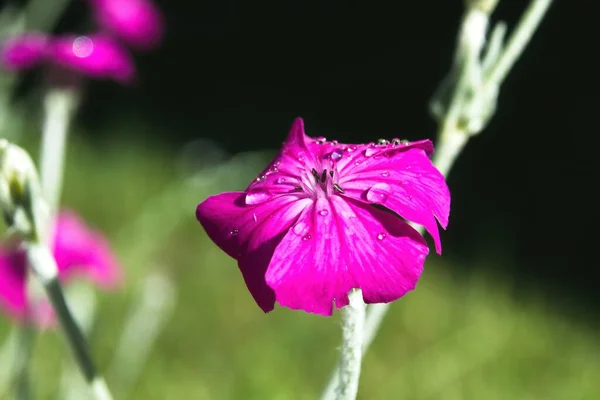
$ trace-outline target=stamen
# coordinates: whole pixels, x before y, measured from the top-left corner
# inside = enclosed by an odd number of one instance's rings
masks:
[[[339,186],[340,185],[336,183],[334,184],[333,185],[333,189],[342,194],[345,193],[343,189]]]
[[[311,173],[312,173],[314,178],[317,183],[319,183],[319,176],[317,170],[314,168],[312,168]]]
[[[326,182],[327,170],[328,169],[324,169],[321,176],[321,180],[322,182]]]
[[[330,177],[333,178],[334,176],[334,172],[335,171],[331,170],[329,172]]]

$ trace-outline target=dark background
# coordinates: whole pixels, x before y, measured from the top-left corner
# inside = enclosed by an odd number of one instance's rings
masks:
[[[166,15],[167,35],[160,50],[136,56],[140,78],[135,90],[103,82],[91,82],[79,121],[88,126],[95,140],[116,140],[107,131],[116,118],[140,118],[161,134],[156,139],[176,148],[197,137],[208,137],[231,152],[279,147],[294,117],[304,117],[309,136],[321,135],[347,142],[367,142],[382,137],[435,138],[436,128],[426,106],[436,87],[449,68],[462,9],[462,1],[305,0],[301,1],[174,0],[157,2]],[[597,182],[597,90],[593,89],[596,25],[593,11],[584,7],[591,2],[572,2],[556,0],[543,23],[502,88],[497,113],[488,128],[469,143],[448,180],[454,197],[449,231],[443,235],[445,256],[467,261],[481,256],[502,265],[502,271],[513,275],[518,288],[528,289],[527,281],[541,282],[559,302],[575,300],[577,305],[594,306],[599,300],[596,245],[599,208],[594,186]],[[72,3],[57,30],[87,32],[91,27],[84,1]],[[528,1],[503,0],[493,16],[514,26]]]

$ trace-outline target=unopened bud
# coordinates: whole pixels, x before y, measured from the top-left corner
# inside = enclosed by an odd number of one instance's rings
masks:
[[[0,139],[0,206],[4,215],[8,222],[12,221],[20,209],[29,215],[31,209],[32,193],[37,183],[37,175],[34,164],[27,152],[18,146],[10,143],[4,139]]]

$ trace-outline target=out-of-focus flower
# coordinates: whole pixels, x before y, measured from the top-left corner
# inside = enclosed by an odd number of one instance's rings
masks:
[[[276,301],[283,306],[329,316],[333,310],[348,304],[347,293],[354,288],[361,288],[365,303],[389,302],[399,298],[415,287],[429,250],[424,238],[401,218],[424,226],[434,239],[437,252],[441,253],[441,244],[436,219],[444,229],[449,221],[450,193],[443,177],[427,156],[434,150],[430,140],[409,143],[397,139],[367,144],[343,144],[323,138],[312,138],[305,135],[302,119],[297,119],[280,153],[244,192],[230,192],[212,196],[197,206],[196,215],[210,238],[226,253],[237,260],[247,286],[259,306],[266,312],[271,311]]]
[[[57,216],[52,233],[52,251],[57,263],[60,282],[67,282],[78,276],[86,277],[99,286],[105,288],[113,288],[121,282],[121,271],[119,265],[106,240],[98,233],[88,228],[78,216],[68,211],[62,211]],[[26,293],[26,253],[21,247],[14,249],[0,248],[0,305],[7,314],[17,319],[22,319],[28,311],[32,313],[35,322],[42,323],[52,320],[51,308],[40,305],[38,309],[28,310],[28,303]]]
[[[122,83],[128,83],[132,81],[135,75],[135,69],[133,61],[128,51],[113,38],[104,34],[97,34],[86,36],[69,35],[52,37],[37,33],[28,33],[9,38],[3,44],[0,57],[3,67],[8,70],[17,71],[31,68],[45,62],[60,66],[63,68],[73,70],[88,76],[101,79],[113,79]]]
[[[48,37],[40,33],[28,33],[23,35],[12,37],[6,40],[2,47],[1,59],[4,68],[8,70],[15,71],[31,68],[36,66],[44,60],[46,56],[46,50],[48,43]]]
[[[118,36],[129,45],[139,50],[147,50],[157,46],[160,42],[163,36],[164,30],[164,25],[162,15],[154,3],[149,0],[89,0],[96,16],[96,19],[99,25]]]

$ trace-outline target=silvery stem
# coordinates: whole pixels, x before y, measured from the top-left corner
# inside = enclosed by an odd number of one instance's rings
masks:
[[[366,305],[363,301],[361,289],[353,289],[348,293],[349,304],[341,309],[342,319],[342,337],[343,341],[342,345],[339,372],[339,382],[336,391],[336,400],[355,400],[357,393],[359,380],[361,369],[363,335]]]
[[[53,89],[48,91],[44,98],[44,121],[42,130],[42,134],[40,156],[40,183],[43,196],[50,208],[52,215],[56,210],[59,204],[62,185],[66,143],[68,130],[76,100],[76,96],[73,90],[69,89]]]
[[[42,284],[64,331],[66,337],[73,351],[76,360],[80,368],[94,395],[97,400],[112,400],[112,397],[103,379],[98,373],[91,357],[88,344],[81,330],[73,317],[65,300],[62,288],[58,280],[56,261],[45,244],[38,241],[28,243],[26,251],[28,262],[35,274]]]
[[[497,88],[523,51],[533,34],[541,22],[552,1],[553,0],[532,0],[504,49],[499,51],[499,39],[503,37],[505,26],[501,24],[492,36],[491,47],[492,56],[482,61],[486,63],[495,61],[489,68],[489,74],[481,68],[481,51],[485,42],[485,30],[488,22],[481,10],[468,10],[465,15],[456,53],[455,63],[461,62],[460,57],[465,57],[463,68],[458,75],[450,100],[439,123],[440,131],[433,162],[443,175],[447,176],[456,160],[472,135],[464,129],[471,121],[460,123],[461,110],[471,106],[465,102],[474,99],[479,100],[488,97],[491,92],[495,103],[497,93]],[[366,351],[374,338],[389,308],[389,304],[374,304],[369,306],[366,315],[364,338],[362,350]],[[320,399],[329,400],[334,399],[334,390],[338,385],[340,367],[338,364]],[[468,91],[477,91],[469,98]],[[416,227],[419,232],[423,233],[423,227]],[[441,109],[434,104],[434,112]]]

